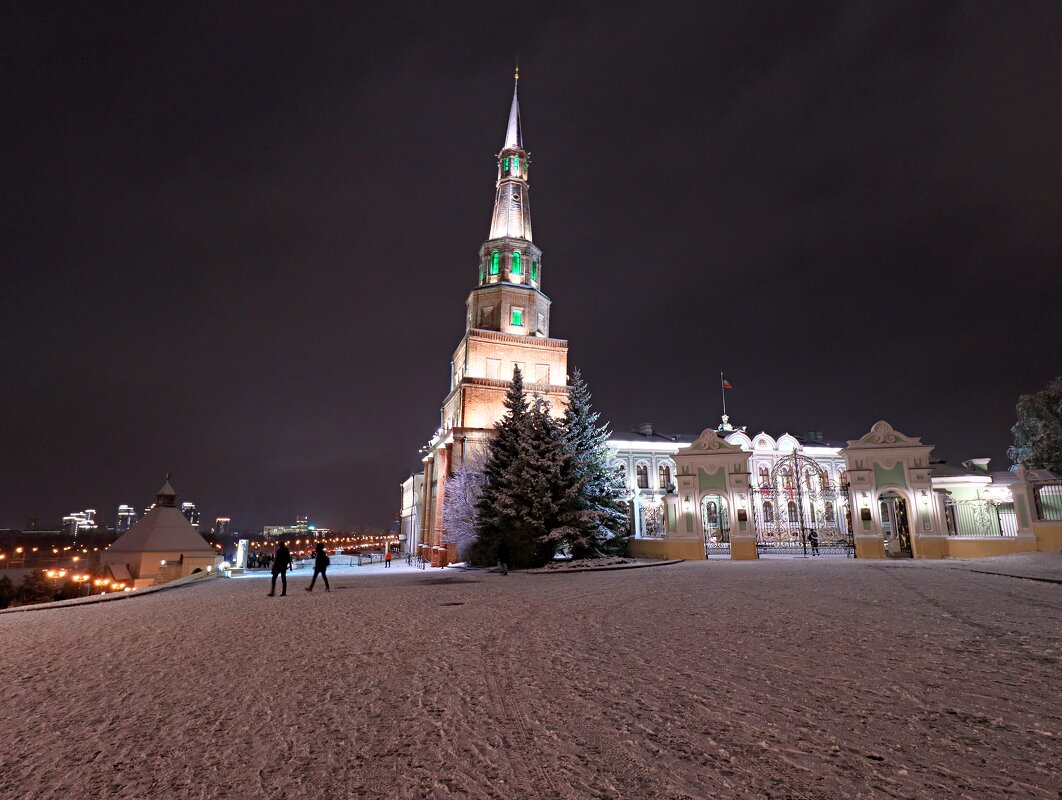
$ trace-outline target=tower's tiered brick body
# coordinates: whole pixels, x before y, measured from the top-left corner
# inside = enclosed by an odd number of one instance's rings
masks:
[[[432,439],[424,464],[424,499],[418,552],[438,567],[455,560],[457,547],[446,541],[442,512],[447,478],[466,461],[480,466],[497,421],[505,414],[504,400],[515,367],[519,367],[528,390],[545,396],[556,410],[563,410],[567,395],[567,341],[549,337],[550,299],[541,291],[542,253],[532,240],[528,187],[530,157],[523,145],[518,97],[515,86],[505,143],[498,157],[497,186],[489,237],[479,250],[478,282],[467,299],[465,332],[453,356],[450,391],[443,402],[440,427]]]

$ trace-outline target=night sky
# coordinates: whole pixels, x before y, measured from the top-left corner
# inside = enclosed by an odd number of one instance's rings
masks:
[[[1061,373],[1062,3],[1040,3],[482,4],[188,4],[26,3],[5,3],[0,12],[3,313],[0,317],[0,526],[57,526],[62,513],[93,506],[112,525],[116,504],[148,505],[168,470],[180,496],[198,503],[205,522],[227,513],[237,529],[292,522],[297,512],[330,526],[385,525],[398,513],[400,485],[436,426],[490,214],[517,55],[525,142],[532,155],[531,207],[555,335],[570,341],[570,365],[583,368],[601,412],[620,431],[651,421],[660,431],[696,433],[719,419],[719,370],[727,371],[732,422],[771,432],[821,430],[831,439],[857,438],[883,417],[951,461],[989,455],[1003,469],[1016,399]]]

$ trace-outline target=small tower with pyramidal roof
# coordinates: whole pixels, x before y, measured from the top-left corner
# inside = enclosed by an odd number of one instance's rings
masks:
[[[221,563],[221,557],[188,520],[177,506],[177,496],[167,474],[164,486],[157,492],[155,505],[101,554],[101,564],[116,581],[127,582],[137,589],[200,572],[213,572]]]
[[[439,428],[430,440],[424,460],[423,511],[418,539],[418,553],[440,567],[456,559],[456,546],[446,543],[441,516],[447,478],[466,461],[480,463],[497,423],[505,413],[504,399],[516,367],[520,369],[527,391],[545,396],[557,413],[563,413],[567,399],[567,341],[550,337],[550,298],[542,291],[542,251],[532,240],[529,194],[530,153],[525,149],[519,99],[519,72],[517,68],[504,142],[497,158],[496,188],[488,238],[479,249],[478,278],[466,301],[465,332],[455,351],[451,365],[451,385],[442,407]]]

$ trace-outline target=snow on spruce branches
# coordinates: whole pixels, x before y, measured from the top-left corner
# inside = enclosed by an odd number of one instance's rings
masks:
[[[534,566],[548,562],[560,549],[579,557],[616,554],[625,548],[628,524],[623,504],[626,488],[613,470],[607,445],[608,431],[591,407],[589,390],[577,370],[570,386],[568,411],[559,420],[550,413],[550,403],[540,396],[526,397],[521,373],[517,368],[505,401],[506,411],[489,446],[474,516],[476,537],[470,556],[479,563],[492,563],[500,559],[515,566]]]

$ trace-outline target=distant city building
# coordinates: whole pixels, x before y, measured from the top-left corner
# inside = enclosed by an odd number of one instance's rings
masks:
[[[307,515],[297,515],[295,525],[272,525],[263,527],[263,537],[268,540],[313,537],[317,538],[333,534],[329,528],[322,528],[310,523]]]
[[[198,528],[199,522],[199,513],[195,504],[191,502],[183,502],[181,505],[181,512],[192,525]]]
[[[118,507],[115,529],[115,533],[119,535],[130,529],[137,520],[138,516],[134,508],[128,505],[123,504]]]
[[[62,524],[62,528],[65,534],[76,540],[79,535],[97,531],[97,525],[95,521],[96,509],[87,509],[79,512],[74,512],[63,517]]]
[[[231,519],[228,517],[219,517],[216,518],[213,530],[214,537],[217,539],[228,537],[231,533]]]

